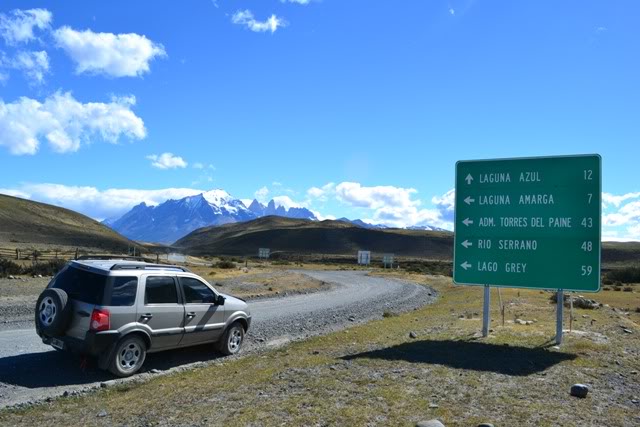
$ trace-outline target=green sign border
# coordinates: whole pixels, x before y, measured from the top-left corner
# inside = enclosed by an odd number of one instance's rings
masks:
[[[472,286],[488,286],[506,288],[546,290],[556,291],[561,288],[549,287],[506,285],[501,285],[486,283],[464,283],[455,281],[456,271],[461,267],[456,264],[456,253],[458,240],[457,225],[458,167],[461,163],[472,163],[491,162],[510,161],[533,160],[573,158],[593,157],[597,157],[599,166],[599,180],[598,184],[599,190],[599,213],[600,217],[598,235],[598,286],[596,290],[589,289],[585,290],[575,289],[571,289],[566,291],[573,292],[595,293],[600,292],[602,285],[601,273],[602,261],[602,155],[596,153],[592,154],[565,155],[551,156],[543,156],[523,157],[488,159],[464,160],[457,161],[455,165],[455,192],[456,196],[454,214],[454,243],[453,266],[453,282],[455,285]]]

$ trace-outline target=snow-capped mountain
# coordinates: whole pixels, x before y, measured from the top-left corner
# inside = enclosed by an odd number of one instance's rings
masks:
[[[363,228],[372,229],[383,229],[390,228],[385,225],[381,224],[372,224],[365,222],[360,219],[351,220],[345,217],[340,218],[336,220],[338,221],[347,222],[358,226]]]
[[[196,229],[207,226],[247,221],[267,215],[275,215],[296,218],[302,218],[316,220],[315,216],[309,211],[303,208],[291,208],[287,210],[281,206],[276,207],[275,202],[271,201],[266,207],[255,200],[248,209],[240,200],[233,197],[223,190],[216,189],[211,191],[177,200],[169,200],[156,206],[149,206],[143,202],[136,206],[119,218],[106,220],[104,223],[116,231],[133,240],[162,243],[172,243]]]
[[[340,221],[347,222],[361,227],[369,229],[386,229],[393,228],[382,224],[371,224],[363,221],[359,219],[353,220],[344,217],[337,220]],[[415,230],[438,231],[448,231],[448,230],[441,228],[433,226],[427,225],[422,226],[409,226],[404,229],[411,230]]]
[[[433,226],[427,225],[423,225],[425,226],[412,226],[406,227],[406,229],[411,230],[418,230],[437,231],[446,231],[444,232],[451,231],[445,229]]]
[[[259,217],[271,215],[280,216],[291,218],[302,219],[317,220],[316,216],[312,212],[305,208],[290,207],[289,210],[282,206],[276,206],[275,201],[271,200],[266,206],[254,199],[252,203],[249,205],[248,209]]]

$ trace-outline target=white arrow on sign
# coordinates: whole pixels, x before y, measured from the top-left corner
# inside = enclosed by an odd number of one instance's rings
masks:
[[[466,261],[462,264],[461,263],[461,267],[465,269],[466,270],[467,270],[473,266]]]
[[[466,240],[461,243],[465,248],[470,248],[468,247],[473,246],[473,243],[467,240]]]
[[[475,202],[475,199],[474,199],[469,196],[468,197],[464,199],[464,202],[469,205],[474,202]]]
[[[470,183],[475,179],[470,175],[472,174],[468,174],[466,178],[464,179],[466,180],[468,185],[472,184]]]
[[[470,226],[468,225],[473,224],[473,220],[471,220],[468,218],[466,218],[466,219],[462,221],[465,226]]]

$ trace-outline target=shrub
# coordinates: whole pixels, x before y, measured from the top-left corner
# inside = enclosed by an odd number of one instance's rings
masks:
[[[6,277],[10,275],[15,275],[22,274],[23,270],[21,266],[14,262],[10,260],[6,259],[0,259],[0,277]]]
[[[289,261],[285,260],[276,260],[272,262],[272,265],[290,265],[291,263]]]
[[[607,279],[615,282],[630,283],[640,283],[640,267],[626,267],[624,268],[618,269],[610,271],[606,274]]]
[[[633,288],[629,286],[625,287],[623,289],[624,292],[632,292],[633,290]]]
[[[48,276],[52,276],[56,274],[66,265],[67,261],[62,259],[55,259],[44,263],[36,263],[31,266],[27,267],[24,271],[25,274],[37,275]]]
[[[218,262],[216,266],[221,269],[233,269],[236,267],[235,263],[231,261],[224,260],[219,262]]]
[[[605,286],[602,290],[605,291],[609,291],[612,289],[610,288]]]

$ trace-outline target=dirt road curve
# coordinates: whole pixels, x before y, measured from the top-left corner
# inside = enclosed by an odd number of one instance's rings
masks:
[[[406,311],[433,302],[436,293],[427,287],[412,283],[367,276],[364,272],[348,271],[315,271],[303,273],[334,285],[331,290],[324,292],[251,302],[250,307],[253,317],[253,324],[246,344],[245,353],[267,346],[342,328],[351,324],[381,317],[384,311]],[[68,393],[72,394],[99,387],[102,382],[113,380],[111,375],[99,370],[90,360],[87,366],[81,366],[81,358],[55,351],[51,347],[43,345],[34,329],[0,330],[0,408],[15,405],[34,402]],[[140,379],[170,369],[184,367],[198,362],[215,363],[216,356],[209,345],[149,355],[143,368],[147,373],[136,375]]]

